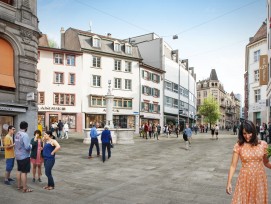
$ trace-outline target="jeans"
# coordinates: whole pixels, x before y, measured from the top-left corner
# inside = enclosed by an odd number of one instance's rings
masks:
[[[45,174],[48,178],[48,186],[52,187],[56,186],[54,184],[54,180],[52,174],[52,169],[55,163],[55,159],[44,159],[45,173]]]
[[[105,153],[107,147],[108,158],[112,157],[111,156],[111,144],[109,143],[102,143],[102,158],[104,163],[105,159]]]
[[[92,150],[94,145],[96,146],[97,154],[98,155],[100,155],[100,151],[99,147],[98,140],[97,138],[91,138],[91,142],[89,150],[89,156],[93,155],[92,154]]]
[[[62,136],[62,130],[58,130],[58,136],[56,137],[61,138]]]

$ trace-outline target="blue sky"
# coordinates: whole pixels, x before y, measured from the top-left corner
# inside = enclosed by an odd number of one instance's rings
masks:
[[[89,30],[89,22],[92,21],[92,32],[104,35],[111,32],[112,37],[121,39],[153,32],[164,38],[166,42],[170,44],[173,49],[179,49],[181,59],[189,58],[189,66],[194,67],[197,75],[197,81],[208,78],[212,68],[216,69],[218,77],[222,82],[226,91],[231,92],[244,94],[243,88],[244,84],[243,76],[245,67],[245,47],[248,43],[248,39],[254,35],[260,27],[266,18],[266,0],[160,0],[38,0],[38,9],[39,27],[41,31],[59,43],[60,39],[60,27],[65,29],[72,27],[86,31]],[[172,40],[173,34],[178,34],[178,40]]]

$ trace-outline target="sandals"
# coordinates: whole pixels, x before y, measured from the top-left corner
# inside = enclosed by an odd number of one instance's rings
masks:
[[[42,188],[48,190],[53,190],[55,188],[51,186],[46,186]]]
[[[44,186],[43,189],[48,189],[50,187],[48,186]]]
[[[29,189],[23,189],[23,193],[26,193],[33,192],[33,189],[27,188]]]
[[[23,186],[19,186],[21,187],[17,187],[17,190],[22,190],[23,188]]]

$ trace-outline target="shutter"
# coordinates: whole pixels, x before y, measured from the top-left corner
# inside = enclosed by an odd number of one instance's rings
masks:
[[[150,95],[153,96],[154,94],[154,88],[150,88],[151,92]]]
[[[144,106],[144,102],[141,102],[141,111],[145,111]]]
[[[153,82],[153,73],[150,73],[150,77]]]
[[[160,83],[160,77],[161,76],[157,75],[157,83]]]
[[[142,78],[144,78],[144,70],[142,70]]]
[[[158,91],[158,96],[156,97],[160,97],[160,90],[156,90]]]
[[[142,84],[142,94],[144,94],[144,86]]]
[[[160,105],[158,105],[158,113],[160,113]]]
[[[150,104],[149,102],[149,112],[153,112],[153,104]]]

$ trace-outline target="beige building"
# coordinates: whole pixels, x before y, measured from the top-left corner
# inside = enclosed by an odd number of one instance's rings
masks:
[[[218,101],[219,106],[221,115],[220,114],[220,118],[217,122],[218,125],[223,129],[227,127],[232,128],[233,124],[238,124],[240,115],[240,109],[241,105],[240,102],[235,96],[233,92],[230,94],[225,91],[223,86],[222,84],[218,79],[215,68],[214,70],[213,68],[211,71],[210,77],[208,79],[197,82],[197,111],[199,108],[199,106],[203,104],[204,99],[211,95]],[[205,124],[204,121],[204,116],[200,116],[198,112],[198,116],[197,123],[198,125],[202,125]]]

